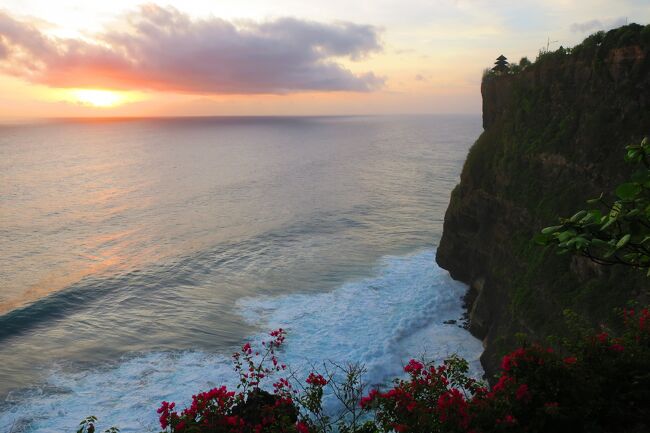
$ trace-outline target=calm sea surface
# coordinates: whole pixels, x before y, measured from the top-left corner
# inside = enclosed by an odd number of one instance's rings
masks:
[[[282,358],[297,367],[324,359],[365,362],[370,382],[379,383],[399,373],[403,361],[424,352],[437,359],[457,351],[476,362],[481,344],[458,326],[442,324],[461,315],[460,297],[465,289],[434,264],[435,248],[441,234],[443,215],[467,152],[481,130],[479,116],[418,116],[400,117],[225,118],[100,121],[72,121],[0,127],[0,431],[71,432],[82,417],[93,414],[127,432],[157,431],[155,408],[161,400],[184,402],[196,391],[232,381],[228,355],[246,340],[260,340],[266,331],[281,325],[290,331]]]

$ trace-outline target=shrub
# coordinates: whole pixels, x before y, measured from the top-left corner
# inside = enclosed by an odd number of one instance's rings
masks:
[[[411,360],[404,368],[405,377],[394,381],[389,389],[372,389],[366,393],[362,380],[363,368],[357,365],[342,367],[335,364],[325,365],[324,375],[312,371],[305,380],[299,380],[276,357],[275,350],[282,345],[286,334],[282,329],[271,332],[272,340],[264,343],[262,354],[247,343],[233,357],[235,370],[241,379],[237,390],[232,392],[223,386],[193,395],[190,405],[179,412],[174,402],[163,402],[158,410],[162,431],[166,433],[366,433],[411,432],[415,433],[566,432],[641,432],[650,429],[650,373],[650,310],[645,308],[622,310],[622,331],[617,337],[604,327],[595,332],[576,331],[575,336],[565,340],[561,351],[535,344],[525,344],[503,357],[500,376],[492,388],[468,375],[468,361],[453,355],[439,366],[425,360]],[[325,388],[339,403],[339,412],[323,410]],[[96,417],[87,417],[80,425],[79,433],[94,433]],[[283,371],[288,375],[271,382],[270,377]],[[261,389],[263,382],[271,384],[272,392]],[[106,431],[116,433],[117,428]]]
[[[304,433],[309,431],[308,427],[298,420],[298,410],[294,402],[290,383],[284,377],[273,383],[273,394],[261,389],[261,384],[275,373],[283,371],[287,368],[277,360],[275,351],[284,343],[285,333],[283,328],[270,332],[271,340],[263,342],[263,352],[254,351],[250,343],[245,344],[241,351],[233,354],[234,371],[240,376],[237,391],[232,391],[223,386],[193,395],[191,405],[178,413],[175,402],[163,402],[158,410],[160,424],[164,432],[186,433],[195,432],[231,432],[246,433],[277,432]],[[322,382],[316,381],[310,375],[310,379],[315,393]]]
[[[381,432],[498,432],[502,431],[549,432],[619,432],[646,431],[650,426],[650,376],[647,369],[650,364],[650,315],[647,309],[625,311],[625,331],[617,338],[603,331],[587,336],[577,336],[570,346],[573,351],[561,353],[551,348],[535,345],[521,347],[503,357],[500,378],[491,389],[467,376],[467,362],[454,356],[439,367],[412,360],[405,369],[409,379],[396,380],[394,387],[386,392],[372,391],[360,402],[365,409],[376,412],[377,426]]]
[[[569,218],[561,218],[558,225],[545,228],[536,238],[539,244],[556,246],[559,253],[576,253],[587,257],[597,263],[606,265],[621,264],[637,268],[646,268],[650,277],[650,142],[646,136],[639,144],[627,146],[626,160],[634,164],[638,167],[628,181],[618,186],[615,191],[615,199],[610,203],[604,195],[589,201],[590,208],[579,211]]]

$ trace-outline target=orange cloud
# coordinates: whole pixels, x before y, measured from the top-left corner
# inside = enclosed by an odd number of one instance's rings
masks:
[[[145,89],[193,93],[248,94],[277,94],[310,91],[371,91],[383,86],[384,80],[371,72],[356,75],[337,61],[343,58],[358,60],[382,49],[376,27],[345,22],[330,24],[287,18],[263,22],[248,21],[235,23],[218,18],[194,19],[174,8],[146,5],[127,15],[124,31],[109,31],[95,35],[92,41],[48,37],[31,24],[16,20],[4,12],[0,12],[0,72],[30,81],[55,87],[127,89]]]

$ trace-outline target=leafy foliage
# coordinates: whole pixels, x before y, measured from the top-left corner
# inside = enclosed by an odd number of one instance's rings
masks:
[[[95,433],[95,426],[98,420],[95,416],[92,415],[87,417],[81,421],[77,430],[77,433]],[[104,431],[104,433],[119,433],[120,430],[117,427],[113,426]]]
[[[649,268],[648,275],[650,277],[650,142],[646,136],[639,144],[627,146],[626,160],[641,167],[634,172],[629,180],[616,188],[614,201],[609,203],[602,193],[598,198],[588,201],[589,204],[599,206],[580,210],[569,218],[561,218],[558,225],[544,228],[535,240],[544,245],[552,245],[558,248],[558,253],[576,253],[587,257],[597,263],[605,265],[620,264],[638,268]]]

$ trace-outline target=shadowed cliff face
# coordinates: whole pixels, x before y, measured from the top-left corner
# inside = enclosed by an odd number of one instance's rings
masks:
[[[650,283],[641,272],[625,268],[598,266],[583,258],[563,256],[533,244],[531,238],[543,227],[554,224],[559,216],[569,216],[584,205],[585,200],[613,190],[633,169],[623,161],[624,147],[650,134],[650,26],[629,25],[589,39],[573,49],[544,54],[535,64],[515,75],[486,76],[482,83],[484,131],[470,151],[461,176],[461,182],[453,191],[436,260],[456,278],[471,285],[467,297],[471,331],[484,341],[485,351],[482,361],[489,375],[497,370],[499,357],[515,344],[514,334],[525,333],[531,341],[566,332],[562,313],[565,308],[573,309],[594,325],[608,322],[614,309],[630,299],[646,297]]]

